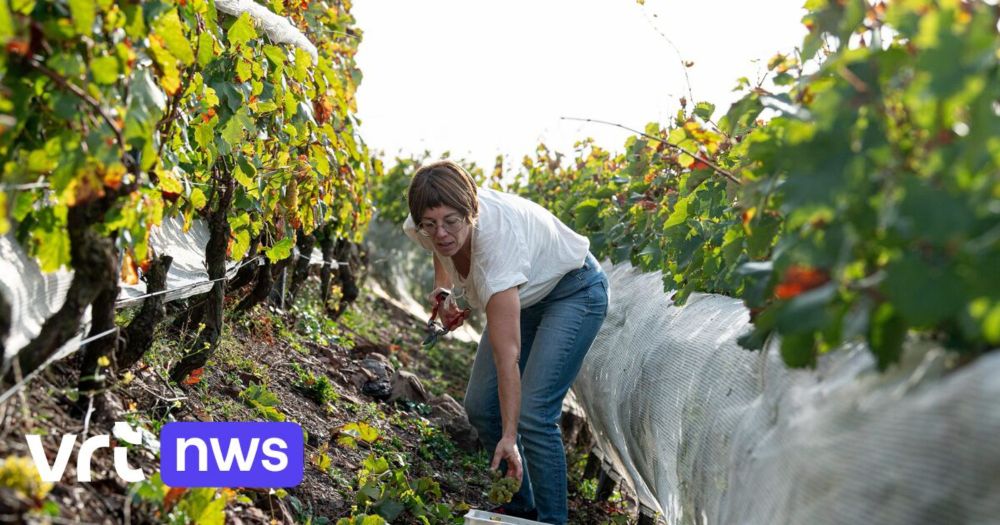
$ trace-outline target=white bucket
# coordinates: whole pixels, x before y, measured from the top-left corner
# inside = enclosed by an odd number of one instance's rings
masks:
[[[521,518],[498,514],[480,510],[472,509],[464,517],[465,521],[465,525],[492,525],[499,524],[522,525],[546,525],[541,522]]]

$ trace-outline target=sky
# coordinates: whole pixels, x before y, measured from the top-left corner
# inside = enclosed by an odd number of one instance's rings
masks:
[[[629,132],[608,126],[559,119],[564,116],[607,120],[641,130],[650,121],[664,122],[677,112],[681,97],[715,103],[717,116],[740,96],[732,91],[741,76],[754,81],[764,73],[767,60],[777,52],[790,52],[804,37],[802,0],[647,0],[644,6],[632,0],[511,0],[488,2],[477,0],[355,0],[352,10],[364,35],[356,58],[364,76],[357,94],[361,133],[368,146],[385,154],[388,162],[397,155],[450,152],[452,157],[470,159],[489,171],[497,154],[505,155],[507,171],[543,141],[550,149],[570,154],[575,141],[592,136],[601,147],[620,152]],[[694,63],[685,68],[681,60]]]

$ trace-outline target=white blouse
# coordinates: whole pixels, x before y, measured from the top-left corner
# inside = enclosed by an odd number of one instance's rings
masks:
[[[450,257],[439,258],[452,281],[456,298],[463,296],[471,307],[483,310],[494,293],[518,286],[521,309],[526,308],[540,301],[554,288],[565,274],[582,266],[589,250],[589,240],[573,231],[546,209],[522,197],[485,188],[478,188],[479,217],[472,232],[471,263],[467,279],[461,278]],[[433,240],[418,233],[413,218],[408,216],[403,226],[406,235],[429,251],[433,251]]]

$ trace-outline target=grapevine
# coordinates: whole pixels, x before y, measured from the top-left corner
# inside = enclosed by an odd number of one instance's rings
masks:
[[[361,76],[353,61],[360,35],[345,3],[270,1],[266,6],[306,35],[322,35],[315,50],[272,42],[247,12],[233,17],[220,12],[213,1],[159,1],[136,3],[78,0],[50,0],[27,2],[0,2],[0,90],[1,234],[10,230],[46,272],[67,266],[77,272],[65,307],[48,321],[39,337],[18,356],[24,374],[36,368],[73,333],[86,306],[94,304],[94,331],[112,323],[119,274],[132,285],[157,255],[149,249],[149,231],[171,216],[180,218],[187,229],[197,218],[208,222],[212,236],[206,255],[210,279],[224,277],[226,261],[252,256],[251,245],[273,262],[288,258],[297,238],[329,224],[331,235],[357,240],[371,216],[367,181],[379,171],[357,133],[355,90]],[[206,359],[221,328],[221,302],[227,286],[219,280],[200,316],[207,326],[196,346],[209,349],[172,372],[177,381]],[[97,362],[125,341],[88,347],[85,363]]]
[[[897,361],[907,336],[931,338],[971,356],[1000,344],[1000,207],[1000,156],[991,144],[1000,131],[997,9],[985,2],[848,2],[811,2],[804,22],[810,31],[795,54],[774,56],[767,68],[777,88],[771,92],[740,78],[745,95],[720,117],[711,103],[682,104],[675,117],[665,124],[652,123],[625,142],[625,153],[616,156],[588,141],[579,141],[569,164],[543,145],[523,162],[513,190],[545,206],[591,239],[593,252],[614,262],[627,261],[644,270],[661,270],[665,287],[681,305],[694,292],[715,292],[743,298],[756,328],[740,340],[745,346],[758,350],[772,332],[781,335],[781,354],[790,366],[812,366],[819,354],[850,341],[865,341],[882,369]],[[762,121],[765,108],[776,116]]]

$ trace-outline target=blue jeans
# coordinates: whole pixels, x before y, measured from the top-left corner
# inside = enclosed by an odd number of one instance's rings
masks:
[[[606,316],[608,303],[608,282],[605,274],[593,256],[589,253],[583,266],[564,275],[555,288],[538,303],[520,310],[521,347],[519,364],[521,373],[521,400],[518,443],[524,469],[522,487],[507,507],[510,511],[527,511],[537,509],[539,522],[562,524],[567,521],[567,468],[559,424],[563,399],[580,369],[582,362]],[[477,430],[481,441],[489,454],[493,453],[502,433],[497,376],[487,325],[479,344],[464,402],[470,422]]]

